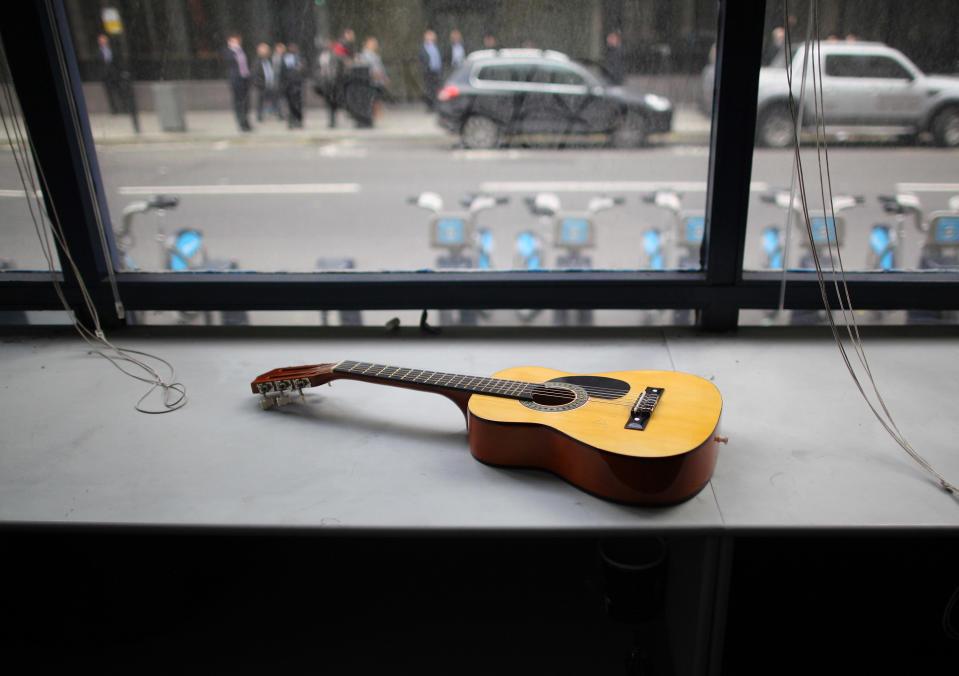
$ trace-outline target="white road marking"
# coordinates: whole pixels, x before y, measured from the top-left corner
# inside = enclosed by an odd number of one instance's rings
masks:
[[[478,160],[513,160],[522,158],[524,155],[521,151],[514,149],[498,150],[460,149],[451,151],[451,157],[455,159],[471,161]]]
[[[357,146],[355,142],[350,140],[343,141],[332,143],[321,146],[318,150],[318,155],[322,157],[343,158],[365,158],[369,155],[368,148]]]
[[[603,192],[648,192],[665,189],[671,189],[680,192],[705,192],[707,188],[706,182],[675,181],[488,181],[480,184],[480,190],[484,192]],[[749,186],[752,191],[767,191],[769,186],[767,182],[755,181]]]
[[[20,188],[21,189],[0,189],[0,197],[25,197],[28,193],[24,189]],[[39,197],[43,196],[41,190],[37,190],[35,196]]]
[[[959,183],[908,183],[904,182],[896,184],[895,188],[897,192],[946,192],[959,193]]]
[[[672,154],[676,156],[682,156],[705,157],[709,156],[709,150],[708,146],[674,146],[671,150]]]
[[[200,195],[266,195],[275,194],[279,195],[300,194],[350,194],[360,192],[361,186],[357,183],[318,183],[316,184],[289,184],[203,185],[141,186],[122,186],[118,188],[118,193],[122,195],[146,195],[161,194]]]

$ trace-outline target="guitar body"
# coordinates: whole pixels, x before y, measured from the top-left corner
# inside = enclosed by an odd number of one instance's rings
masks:
[[[706,485],[712,474],[718,453],[718,437],[722,400],[717,388],[702,378],[672,371],[627,371],[581,376],[539,367],[515,367],[496,374],[494,378],[545,383],[566,382],[581,386],[589,395],[585,402],[549,403],[531,406],[516,399],[473,394],[467,402],[471,451],[478,460],[491,465],[544,468],[589,492],[608,499],[635,504],[671,504],[693,496]],[[631,408],[646,387],[663,388],[663,393],[645,429],[627,429]]]

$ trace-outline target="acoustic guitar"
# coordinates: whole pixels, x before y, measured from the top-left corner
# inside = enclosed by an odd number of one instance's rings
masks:
[[[466,415],[472,455],[490,465],[547,469],[585,491],[603,498],[631,504],[657,505],[677,503],[693,496],[705,486],[713,472],[720,444],[727,441],[718,434],[723,399],[714,384],[699,377],[679,372],[646,370],[577,375],[542,367],[518,367],[499,372],[492,377],[479,377],[353,361],[274,369],[256,378],[251,385],[254,394],[262,395],[261,404],[265,409],[289,403],[291,394],[338,379],[349,379],[439,393],[451,399]]]

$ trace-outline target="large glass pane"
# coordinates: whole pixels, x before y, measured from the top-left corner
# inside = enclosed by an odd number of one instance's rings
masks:
[[[822,112],[828,145],[828,176],[832,191],[831,205],[821,198],[819,165],[827,158],[816,150],[814,140],[815,120],[811,71],[802,97],[803,153],[815,245],[822,252],[831,240],[839,245],[846,270],[959,270],[959,182],[959,158],[954,149],[959,143],[959,47],[950,29],[959,18],[959,6],[949,1],[926,0],[918,3],[847,1],[819,2],[818,29],[822,40],[812,52],[817,69],[821,66]],[[805,50],[802,45],[810,24],[809,2],[791,2],[789,17],[783,17],[783,3],[768,3],[766,57],[760,80],[757,134],[745,264],[747,269],[812,268],[811,248],[788,191],[793,183],[792,121],[784,104],[788,91],[783,28],[788,25],[793,48],[793,91],[799,96]],[[787,229],[791,230],[789,252],[784,251]]]
[[[13,88],[5,53],[0,43],[0,110],[3,119],[0,125],[0,140],[3,146],[0,152],[0,272],[14,270],[48,270],[49,264],[44,255],[39,232],[53,245],[46,233],[45,212],[42,202],[39,177],[34,166],[24,123],[17,96]],[[60,269],[59,261],[51,247],[53,269]]]
[[[712,0],[533,2],[402,0],[386,3],[297,0],[198,0],[149,3],[118,0],[112,3],[66,2],[66,7],[120,257],[121,270],[239,269],[260,271],[478,269],[657,269],[698,267],[705,198],[709,122],[702,105],[701,73],[715,39],[716,13]]]
[[[757,133],[745,265],[750,270],[812,269],[815,250],[828,269],[830,244],[837,245],[846,271],[959,271],[959,158],[954,151],[959,144],[959,49],[951,29],[959,18],[959,5],[943,0],[912,3],[837,0],[819,2],[818,24],[808,1],[788,3],[788,15],[780,2],[767,4],[767,36],[759,87]],[[792,63],[793,92],[801,96],[802,154],[814,242],[810,244],[798,209],[793,166],[793,123],[784,102],[789,90],[786,73]],[[955,321],[955,313],[903,311],[857,313],[858,322],[886,323]],[[823,313],[796,311],[782,315],[754,312],[750,321],[804,323],[824,320]],[[822,39],[810,52],[805,90],[802,85],[805,38],[810,29]],[[817,109],[825,126],[828,155],[817,150],[815,140]],[[813,65],[822,95],[822,105],[814,104]],[[820,166],[828,192],[831,183],[831,198],[822,199]],[[788,54],[784,29],[788,28],[792,51]]]

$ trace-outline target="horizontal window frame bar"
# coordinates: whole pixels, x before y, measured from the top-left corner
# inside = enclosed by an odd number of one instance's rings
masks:
[[[412,309],[503,309],[535,307],[565,309],[777,309],[783,274],[776,272],[744,272],[741,282],[729,285],[713,284],[703,272],[690,271],[518,272],[432,272],[228,273],[222,272],[148,273],[120,273],[116,281],[126,310],[285,310]],[[959,274],[952,272],[847,272],[846,281],[855,309],[959,309]],[[17,272],[0,275],[0,306],[9,309],[39,310],[62,309],[47,272]],[[786,275],[785,309],[822,309],[822,300],[814,272],[789,271]],[[838,307],[832,277],[827,278],[827,291],[832,307]],[[108,283],[104,280],[97,292],[109,293]]]

